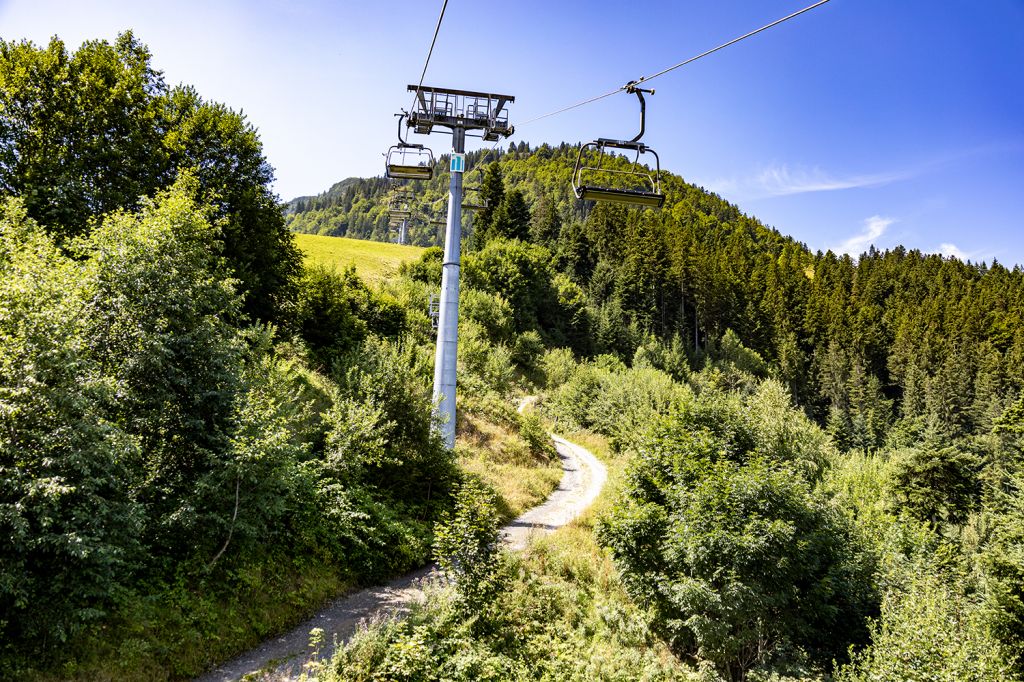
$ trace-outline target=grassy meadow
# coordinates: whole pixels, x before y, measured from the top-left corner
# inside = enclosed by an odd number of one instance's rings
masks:
[[[378,282],[396,274],[401,263],[418,259],[423,251],[423,247],[409,246],[365,240],[306,234],[295,234],[296,241],[307,260],[341,268],[354,265],[357,273],[363,279],[370,282]]]

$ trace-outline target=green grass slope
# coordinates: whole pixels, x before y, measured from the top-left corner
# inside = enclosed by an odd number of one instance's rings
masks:
[[[402,263],[418,259],[424,250],[422,247],[408,246],[364,240],[306,234],[295,234],[297,243],[304,254],[307,262],[316,262],[343,268],[353,264],[358,275],[365,280],[376,282],[396,274]]]

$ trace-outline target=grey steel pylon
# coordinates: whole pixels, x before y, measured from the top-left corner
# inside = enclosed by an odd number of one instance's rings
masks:
[[[505,105],[515,101],[512,96],[478,92],[409,85],[408,90],[416,93],[413,111],[406,117],[406,124],[420,134],[429,134],[436,125],[452,131],[453,144],[450,162],[450,181],[447,223],[444,242],[437,342],[435,357],[433,395],[440,435],[446,447],[451,450],[455,444],[459,289],[464,160],[466,131],[480,130],[484,140],[493,141],[513,134],[514,129],[509,123]]]

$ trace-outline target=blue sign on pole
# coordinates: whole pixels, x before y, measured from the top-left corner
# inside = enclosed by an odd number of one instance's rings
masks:
[[[450,168],[450,172],[456,173],[463,173],[465,166],[465,153],[453,153],[451,157]]]

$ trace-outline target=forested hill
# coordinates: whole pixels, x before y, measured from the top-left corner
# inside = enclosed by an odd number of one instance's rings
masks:
[[[662,187],[668,196],[664,210],[643,211],[577,202],[569,183],[577,148],[572,145],[529,147],[524,143],[506,150],[469,153],[467,184],[478,186],[492,208],[474,213],[467,231],[465,251],[480,251],[495,236],[516,237],[550,251],[549,265],[572,281],[586,301],[584,322],[594,328],[592,346],[578,349],[586,354],[611,351],[632,359],[651,335],[676,344],[679,351],[698,356],[730,352],[736,338],[761,356],[746,358],[758,372],[774,374],[789,384],[795,398],[823,423],[841,445],[869,448],[912,441],[927,434],[949,438],[987,431],[1024,386],[1024,284],[1020,267],[975,264],[901,248],[883,252],[872,250],[858,257],[815,252],[744,214],[735,206],[671,173],[663,173]],[[292,200],[285,211],[291,230],[387,240],[387,181],[375,178],[343,181],[321,196]],[[425,217],[442,217],[448,185],[447,157],[441,156],[433,180],[412,182],[414,211]],[[439,244],[438,228],[416,223],[409,232],[414,244]]]

